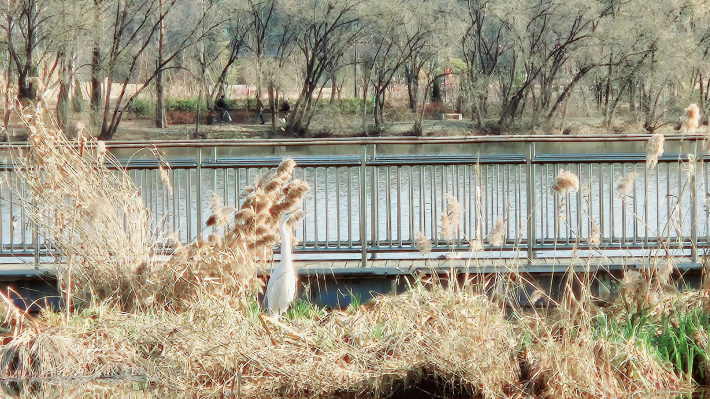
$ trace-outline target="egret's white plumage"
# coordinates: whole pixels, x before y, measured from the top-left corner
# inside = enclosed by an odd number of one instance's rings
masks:
[[[294,300],[296,292],[296,276],[292,261],[291,236],[286,225],[291,215],[291,212],[286,212],[280,217],[279,228],[281,239],[281,260],[277,267],[273,269],[267,284],[263,305],[269,314],[274,314],[279,315],[286,311],[292,301]]]

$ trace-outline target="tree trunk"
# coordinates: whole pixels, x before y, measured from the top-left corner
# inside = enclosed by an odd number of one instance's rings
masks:
[[[93,122],[93,126],[100,126],[101,116],[101,107],[102,91],[101,84],[103,79],[101,75],[102,71],[101,64],[100,47],[99,38],[96,37],[93,45],[91,69],[91,90],[90,107],[91,119]]]
[[[164,102],[164,89],[162,75],[163,74],[162,69],[156,73],[156,108],[155,123],[157,128],[163,128],[167,127],[167,123],[166,118]],[[161,63],[159,60],[159,66]]]
[[[276,113],[277,107],[276,101],[277,99],[275,95],[275,89],[273,83],[270,82],[268,88],[269,103],[270,105],[271,117],[272,137],[275,136],[277,129],[277,125],[276,125],[278,118]]]
[[[329,102],[331,105],[334,104],[336,91],[337,91],[337,76],[334,74],[331,78],[331,94]]]
[[[417,104],[418,82],[409,76],[407,77],[408,81],[408,90],[409,102],[410,110],[415,111],[417,110]]]
[[[158,40],[157,57],[156,68],[158,69],[156,72],[156,109],[155,122],[157,128],[164,128],[167,126],[164,105],[163,67],[163,56],[164,34],[164,23],[161,18],[158,35]],[[163,14],[162,0],[159,3],[159,14]]]
[[[7,132],[7,127],[9,123],[11,113],[12,105],[12,100],[10,97],[11,75],[12,77],[11,71],[12,67],[9,58],[9,52],[8,54],[8,59],[6,64],[5,79],[5,86],[4,101],[5,103],[3,119],[3,125]],[[9,135],[8,140],[9,142]]]
[[[70,55],[67,59],[63,57],[61,70],[60,85],[59,93],[57,103],[57,121],[61,129],[66,133],[68,132],[69,115],[70,107],[69,95],[71,90],[72,76],[72,58]]]
[[[374,92],[375,90],[375,97],[373,107],[373,115],[375,127],[376,132],[380,132],[382,129],[382,117],[380,103],[385,100],[383,98],[384,94],[380,88],[375,87]]]
[[[26,7],[27,17],[26,15],[27,25],[27,29],[25,43],[25,66],[20,70],[18,82],[18,94],[19,98],[26,98],[35,102],[38,88],[38,83],[36,79],[29,79],[38,77],[38,71],[35,47],[37,39],[37,27],[30,21],[34,21],[36,9],[34,4],[31,4]]]

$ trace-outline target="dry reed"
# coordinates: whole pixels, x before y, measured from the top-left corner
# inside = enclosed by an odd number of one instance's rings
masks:
[[[157,263],[148,256],[155,245],[136,189],[120,168],[109,173],[103,162],[117,162],[93,140],[71,143],[60,133],[32,122],[31,151],[17,158],[22,180],[32,189],[26,201],[34,204],[34,220],[47,230],[74,270],[76,290],[87,305],[67,317],[46,310],[38,320],[43,329],[25,329],[0,350],[0,378],[107,377],[132,376],[155,386],[190,391],[192,395],[231,395],[239,397],[388,397],[428,381],[451,396],[476,397],[605,398],[637,397],[656,389],[685,389],[689,385],[642,345],[631,339],[617,342],[594,337],[592,313],[606,312],[621,321],[629,317],[627,297],[648,307],[650,318],[705,306],[700,295],[686,295],[671,308],[668,292],[649,285],[647,275],[628,271],[621,284],[623,295],[607,309],[595,308],[589,285],[574,289],[579,277],[571,270],[563,288],[563,298],[549,314],[521,309],[513,298],[530,285],[518,272],[502,273],[492,280],[478,274],[482,287],[491,287],[502,300],[491,301],[487,296],[474,294],[470,284],[458,290],[445,289],[435,281],[415,280],[404,295],[375,298],[371,303],[346,311],[333,310],[308,316],[290,315],[281,321],[261,319],[254,293],[262,286],[256,271],[269,262],[277,217],[285,210],[295,210],[308,189],[307,183],[290,180],[295,163],[285,159],[273,175],[267,175],[246,191],[240,210],[227,206],[215,195],[210,220],[214,233],[184,246],[172,237],[173,255],[166,263]],[[576,175],[561,170],[553,190],[561,194],[580,187]],[[104,237],[116,228],[107,225],[119,213],[136,225],[122,226],[125,235],[136,234],[140,237]],[[487,238],[490,245],[499,246],[505,243],[505,220],[500,217]],[[68,182],[53,182],[51,173],[62,171],[60,164],[71,166]],[[453,202],[446,210],[446,221],[451,228],[460,210]],[[431,251],[431,243],[419,232],[415,243],[424,252]],[[142,245],[116,254],[119,240]],[[692,339],[707,347],[707,334],[696,333]],[[507,318],[505,306],[511,306],[518,318]],[[89,230],[108,241],[102,245],[85,230]],[[544,295],[538,287],[533,287],[536,302]],[[480,250],[480,239],[473,239],[470,248]],[[589,238],[590,244],[599,237],[598,227]]]
[[[487,238],[488,241],[491,246],[499,247],[504,245],[505,241],[505,223],[503,218],[497,218],[495,226],[493,230],[489,234]]]
[[[77,298],[88,300],[92,297],[113,298],[121,305],[128,305],[138,292],[132,277],[139,265],[151,262],[150,254],[154,244],[149,218],[138,189],[115,159],[106,152],[104,144],[94,140],[88,141],[80,130],[76,141],[72,142],[58,129],[48,126],[41,122],[42,107],[38,106],[31,113],[21,115],[30,132],[28,139],[29,150],[14,154],[18,183],[13,187],[25,187],[18,195],[28,216],[46,236],[49,245],[60,253],[68,266],[59,271],[59,279],[64,291]]]
[[[282,212],[296,210],[309,188],[308,183],[291,179],[295,162],[285,159],[272,175],[266,174],[249,192],[240,209],[223,205],[221,199],[214,194],[211,204],[213,212],[206,225],[222,228],[222,233],[184,245],[170,236],[165,238],[150,229],[151,221],[137,188],[116,159],[111,156],[102,142],[86,139],[86,135],[79,130],[76,141],[71,141],[58,129],[49,127],[41,122],[41,106],[33,114],[24,120],[30,131],[28,152],[16,154],[17,175],[25,189],[18,193],[29,216],[49,238],[50,243],[61,255],[68,267],[60,272],[61,287],[68,306],[72,299],[84,305],[92,301],[108,301],[126,310],[168,307],[175,309],[188,305],[206,292],[238,299],[257,292],[263,283],[258,277],[258,268],[264,269],[271,258],[271,246],[279,242],[276,221]],[[158,261],[153,255],[164,243],[174,245],[168,262]],[[169,189],[168,164],[162,161],[160,171],[164,183]],[[152,149],[153,154],[161,159],[157,149]]]
[[[617,183],[617,195],[622,198],[629,196],[633,188],[634,180],[640,175],[635,172],[630,172],[622,179]]]
[[[551,188],[551,189],[559,194],[565,194],[571,191],[579,191],[579,179],[574,173],[560,169],[560,170]]]
[[[689,134],[693,134],[698,127],[700,118],[700,110],[697,104],[691,104],[684,110],[685,116],[682,126],[682,133]]]
[[[658,158],[663,154],[664,150],[664,135],[660,133],[655,133],[649,139],[647,143],[647,148],[646,150],[647,154],[646,163],[647,169],[654,169],[658,161]]]

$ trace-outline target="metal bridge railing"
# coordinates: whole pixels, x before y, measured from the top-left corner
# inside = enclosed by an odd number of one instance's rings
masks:
[[[705,248],[710,231],[708,220],[708,167],[698,144],[702,137],[667,137],[666,152],[655,169],[646,169],[644,150],[648,136],[597,137],[571,138],[543,136],[512,138],[467,138],[287,141],[109,143],[109,149],[120,159],[131,159],[124,164],[140,189],[147,210],[160,225],[154,225],[155,231],[176,231],[185,243],[212,230],[202,228],[209,215],[211,192],[219,194],[227,205],[241,206],[240,193],[288,156],[297,162],[294,178],[307,181],[312,186],[301,207],[308,213],[296,233],[300,243],[294,251],[319,257],[362,259],[364,265],[372,256],[417,257],[415,239],[418,231],[431,240],[434,252],[466,251],[475,239],[483,244],[482,256],[533,258],[551,251],[585,250],[602,254],[663,249],[696,259],[699,247]],[[3,185],[0,189],[0,255],[45,255],[45,240],[27,220],[22,208],[13,199],[23,188]],[[456,197],[461,209],[455,240],[441,238],[439,222],[446,209],[446,193]],[[579,176],[580,190],[561,194],[550,189],[561,168]],[[146,147],[156,147],[170,165],[171,193],[161,182],[157,161]],[[487,239],[501,220],[505,244],[494,248]],[[3,167],[3,182],[14,182],[12,164]],[[618,185],[633,173],[638,175],[622,193]]]

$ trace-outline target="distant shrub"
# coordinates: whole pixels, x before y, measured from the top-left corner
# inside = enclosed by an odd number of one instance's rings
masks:
[[[321,99],[316,105],[316,109],[320,111],[325,109],[334,108],[344,114],[357,114],[363,112],[363,103],[361,98],[348,98],[344,99],[336,100],[331,105],[329,99]],[[371,112],[372,110],[373,102],[371,98],[370,98],[365,101],[366,112]]]
[[[233,99],[235,100],[229,99],[225,99],[226,104],[227,102],[227,107],[230,109],[246,109],[247,107],[247,100],[245,99]]]
[[[197,110],[197,99],[192,98],[180,99],[168,98],[165,103],[165,109],[168,111],[173,111],[196,112]],[[200,109],[203,111],[207,109],[205,100],[202,100]]]
[[[150,116],[152,108],[149,101],[144,99],[136,98],[131,101],[128,105],[127,110],[135,115],[136,117],[143,118]]]

